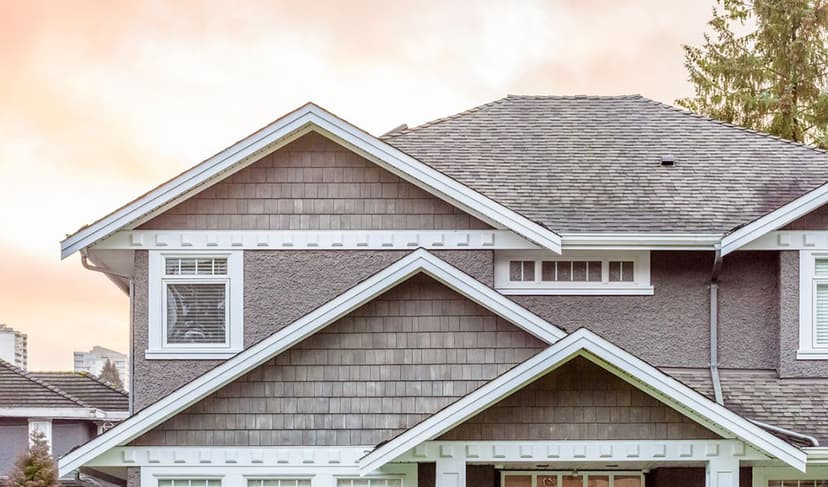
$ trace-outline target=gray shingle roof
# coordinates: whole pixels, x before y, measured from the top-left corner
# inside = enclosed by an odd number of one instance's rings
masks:
[[[510,96],[453,116],[382,136],[385,141],[410,155],[533,220],[559,232],[603,232],[724,233],[752,221],[828,181],[828,152],[719,122],[717,122],[637,95],[610,97],[586,97]],[[676,157],[675,167],[661,167],[660,158],[667,153]]]
[[[728,370],[720,370],[720,377],[725,406],[744,417],[816,437],[823,446],[828,443],[828,378],[779,378],[774,370]],[[666,373],[712,399],[713,391],[709,369],[664,369]]]
[[[105,382],[90,374],[79,372],[31,372],[32,376],[52,385],[96,408],[106,411],[128,411],[129,406],[128,395],[125,391],[119,389]]]
[[[85,402],[61,390],[54,386],[35,377],[23,370],[5,361],[0,358],[0,407],[77,407],[90,407]]]

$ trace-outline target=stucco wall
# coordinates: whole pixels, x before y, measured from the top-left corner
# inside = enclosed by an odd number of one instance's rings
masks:
[[[699,439],[719,438],[719,436],[584,358],[575,358],[441,436],[439,440],[451,441],[456,440],[626,440],[633,439],[656,440]]]
[[[779,286],[780,290],[779,297],[780,321],[778,342],[780,348],[779,373],[781,377],[823,377],[828,376],[828,360],[797,360],[796,353],[799,347],[799,251],[781,251],[779,255]]]
[[[244,320],[245,346],[250,346],[325,303],[406,255],[406,251],[246,251],[245,256],[245,277]],[[135,259],[134,359],[134,378],[133,390],[136,412],[217,365],[219,361],[146,360],[143,355],[147,347],[148,320],[147,315],[147,251],[136,251]],[[436,255],[488,285],[493,284],[493,253],[489,251],[437,251]]]
[[[651,253],[651,276],[655,291],[654,296],[513,296],[514,300],[552,322],[570,330],[586,327],[652,364],[667,367],[703,367],[709,365],[709,288],[713,259],[713,252],[670,252]],[[725,258],[720,279],[720,362],[722,367],[745,368],[775,368],[777,363],[778,310],[777,305],[776,255],[772,252],[738,252]]]
[[[484,223],[317,133],[309,133],[142,225],[142,229],[235,229],[258,230],[384,229],[452,229],[491,228]]]
[[[222,445],[231,446],[288,445],[375,445],[394,437],[543,349],[547,345],[519,328],[425,275],[413,277],[308,338],[181,413],[134,442],[139,445]]]
[[[0,477],[7,475],[10,471],[18,455],[25,449],[28,439],[28,423],[26,419],[0,418]]]

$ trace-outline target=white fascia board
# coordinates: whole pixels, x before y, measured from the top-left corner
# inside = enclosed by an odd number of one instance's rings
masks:
[[[77,419],[100,420],[108,418],[106,413],[95,408],[79,407],[4,407],[0,409],[0,417],[48,418],[55,419]]]
[[[677,234],[633,233],[561,233],[562,244],[563,250],[585,250],[589,249],[602,250],[634,249],[639,250],[712,250],[721,242],[722,234]]]
[[[825,184],[786,204],[766,215],[738,229],[727,235],[722,239],[721,252],[723,256],[736,250],[760,237],[793,221],[828,203],[828,184]]]
[[[392,461],[418,445],[439,436],[558,367],[576,355],[582,355],[627,381],[634,380],[636,385],[662,401],[692,417],[697,418],[720,432],[733,435],[772,457],[804,472],[807,455],[801,450],[785,442],[653,367],[595,334],[583,328],[562,339],[542,352],[536,355],[371,452],[361,462],[361,471],[368,472],[375,470]]]
[[[59,464],[61,475],[76,469],[112,448],[128,442],[263,363],[414,275],[421,271],[547,343],[553,343],[565,335],[564,331],[551,324],[454,267],[424,250],[417,250],[369,278],[266,339],[242,352],[131,417],[119,425],[61,458]]]
[[[560,253],[561,240],[559,235],[532,221],[479,193],[313,104],[307,104],[169,181],[115,212],[68,237],[61,244],[61,257],[65,258],[105,237],[163,209],[220,175],[237,171],[261,156],[274,150],[274,144],[284,144],[314,130],[348,147],[389,171],[487,222],[509,229],[545,248]]]

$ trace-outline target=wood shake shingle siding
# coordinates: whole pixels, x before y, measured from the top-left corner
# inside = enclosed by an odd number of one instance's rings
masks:
[[[586,359],[578,357],[441,436],[439,440],[626,440],[631,439],[652,440],[701,439],[720,438],[716,434]]]
[[[293,445],[374,445],[397,435],[546,347],[539,340],[430,278],[420,274],[338,321],[136,440],[134,445],[222,445],[226,446]]]
[[[316,133],[310,133],[293,142],[143,224],[140,229],[201,229],[272,230],[478,229],[491,228],[486,224],[394,175],[355,153]]]

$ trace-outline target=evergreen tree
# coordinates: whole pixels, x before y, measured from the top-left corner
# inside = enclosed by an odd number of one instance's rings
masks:
[[[49,446],[44,434],[40,431],[36,430],[31,433],[30,444],[26,449],[17,459],[13,469],[9,476],[9,487],[60,487],[57,466],[49,450]]]
[[[120,389],[123,389],[123,386],[118,369],[113,362],[109,359],[107,359],[103,367],[99,376],[101,380],[110,384]]]
[[[685,46],[685,62],[696,96],[678,100],[678,104],[695,112],[723,121],[770,133],[791,140],[828,148],[828,17],[828,0],[718,0],[710,25],[713,34],[706,34],[703,47]]]

